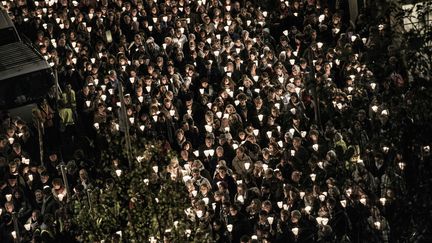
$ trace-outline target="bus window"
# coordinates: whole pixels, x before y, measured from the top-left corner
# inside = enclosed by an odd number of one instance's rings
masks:
[[[45,97],[55,83],[46,70],[43,70],[19,76],[5,80],[0,82],[0,109],[8,109],[28,104],[37,102],[41,98]]]
[[[20,41],[18,37],[14,28],[12,27],[7,27],[9,28],[0,29],[0,45],[4,45]]]

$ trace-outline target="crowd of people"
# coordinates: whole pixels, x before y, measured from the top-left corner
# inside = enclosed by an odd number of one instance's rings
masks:
[[[67,225],[58,225],[56,218],[62,201],[87,188],[97,179],[107,180],[111,174],[98,173],[97,168],[101,163],[101,152],[112,134],[129,130],[130,136],[166,141],[178,155],[178,164],[168,166],[165,171],[180,165],[185,184],[191,198],[192,216],[208,222],[212,242],[402,242],[410,225],[409,200],[412,183],[420,173],[418,167],[430,160],[430,147],[426,141],[416,140],[414,125],[415,114],[409,109],[416,95],[411,89],[401,55],[392,43],[392,33],[387,19],[368,19],[363,11],[352,24],[345,3],[336,4],[332,1],[306,0],[279,1],[155,0],[56,0],[34,1],[1,1],[4,8],[9,11],[18,30],[29,38],[58,73],[58,79],[62,92],[55,103],[44,98],[33,111],[34,119],[43,124],[44,158],[40,162],[38,134],[32,124],[3,114],[0,144],[0,242],[14,242],[19,227],[21,236],[33,241],[57,242],[61,239],[75,239]],[[116,161],[115,167],[127,166],[127,162]],[[66,169],[67,177],[62,177],[61,169]],[[65,189],[65,178],[70,189]]]

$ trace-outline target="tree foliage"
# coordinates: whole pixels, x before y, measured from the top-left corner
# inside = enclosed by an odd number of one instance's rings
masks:
[[[156,141],[143,143],[136,143],[132,151],[135,159],[132,168],[125,169],[111,168],[111,177],[104,181],[98,181],[94,189],[88,190],[85,197],[77,198],[73,201],[74,222],[78,229],[81,240],[88,242],[100,241],[122,237],[131,242],[148,242],[150,238],[159,241],[165,238],[177,239],[181,241],[194,238],[195,225],[188,221],[185,212],[190,203],[185,186],[181,179],[176,177],[165,170],[166,166],[172,162],[175,164],[176,156],[165,148],[163,143]],[[120,136],[116,140],[111,142],[109,148],[103,151],[103,159],[113,159],[119,154],[121,143]],[[190,229],[191,235],[185,234],[186,229]]]

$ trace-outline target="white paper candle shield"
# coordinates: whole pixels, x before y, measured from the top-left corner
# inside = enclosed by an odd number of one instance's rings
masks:
[[[216,116],[220,119],[222,117],[222,113],[223,112],[219,111],[217,113],[216,111]]]
[[[159,168],[157,167],[159,166],[153,166],[152,168],[155,173],[158,173]]]
[[[302,190],[299,194],[301,199],[303,199],[305,195],[305,192],[303,191]]]
[[[379,221],[375,221],[377,222],[374,222],[374,227],[375,225],[376,229],[379,229],[377,230],[381,229],[381,223]]]
[[[254,129],[253,132],[253,133],[256,137],[257,135],[258,137],[259,131],[258,129]]]
[[[268,138],[271,138],[272,136],[272,131],[267,131],[266,134]]]
[[[258,117],[259,121],[262,121],[264,116],[265,115],[259,114]]]
[[[326,196],[322,194],[320,196],[319,194],[319,199],[322,203],[324,201]]]
[[[347,201],[345,200],[341,200],[340,202],[343,208],[344,207],[345,209]]]
[[[212,156],[214,155],[214,149],[210,149],[209,151],[209,155]]]
[[[197,210],[196,213],[197,217],[200,218],[203,216],[203,211],[201,210]]]
[[[206,197],[202,199],[206,205],[209,203],[209,198]]]
[[[268,217],[267,219],[270,225],[272,225],[274,221],[274,217]]]
[[[191,179],[191,176],[185,175],[187,176],[183,176],[183,178],[182,178],[185,183]]]
[[[313,174],[310,174],[310,177],[313,182],[314,182],[316,178],[316,174],[315,173],[311,173]]]
[[[280,148],[284,147],[283,146],[283,141],[278,141],[277,143]]]
[[[280,210],[283,206],[283,202],[282,201],[278,201],[277,204],[278,208],[280,208]]]
[[[228,224],[227,226],[227,230],[230,232],[232,232],[233,228],[233,225],[232,224]]]

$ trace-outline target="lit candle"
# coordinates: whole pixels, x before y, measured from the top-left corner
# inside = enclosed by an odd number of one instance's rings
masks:
[[[343,208],[344,207],[345,209],[346,205],[346,202],[348,201],[344,200],[341,200],[340,202]]]
[[[227,226],[227,230],[231,233],[233,229],[233,225],[232,224],[228,224]]]
[[[281,209],[283,206],[283,202],[282,201],[278,201],[277,204],[277,206]]]
[[[203,216],[203,211],[201,210],[197,210],[196,213],[197,217],[200,218]]]
[[[272,225],[274,221],[274,217],[268,217],[267,219],[270,225]]]

